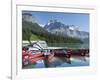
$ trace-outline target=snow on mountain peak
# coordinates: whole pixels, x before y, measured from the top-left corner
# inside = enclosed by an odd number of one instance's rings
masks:
[[[64,36],[67,36],[81,38],[88,38],[89,34],[89,33],[84,31],[80,31],[78,26],[72,25],[66,25],[61,22],[57,20],[50,20],[44,27],[44,29],[48,31],[48,32],[60,34]]]

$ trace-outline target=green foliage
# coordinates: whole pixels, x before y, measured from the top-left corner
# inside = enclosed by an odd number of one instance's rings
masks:
[[[38,36],[34,35],[33,33],[30,38],[30,40],[39,40]]]
[[[49,32],[48,32],[41,27],[36,23],[34,23],[23,21],[22,24],[22,37],[23,35],[22,39],[25,40],[29,40],[27,41],[34,40],[38,40],[36,39],[44,40],[48,43],[82,43],[82,41],[81,40],[70,37],[64,37],[60,35],[53,34]]]

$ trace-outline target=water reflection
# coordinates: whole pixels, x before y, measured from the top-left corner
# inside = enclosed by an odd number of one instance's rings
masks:
[[[55,46],[59,47],[63,47],[74,48],[89,48],[89,43],[58,43],[60,44],[56,43],[48,43],[49,46],[57,47]]]
[[[24,66],[23,65],[23,69],[27,69],[40,68],[45,68],[60,67],[74,67],[85,66],[89,66],[89,50],[87,54],[86,53],[84,57],[83,55],[85,54],[82,54],[82,52],[79,54],[77,54],[79,56],[73,55],[72,56],[73,52],[71,52],[71,57],[70,58],[68,57],[63,57],[67,55],[64,55],[68,53],[64,52],[65,50],[63,49],[59,51],[57,53],[61,51],[62,52],[64,53],[61,53],[61,55],[59,54],[58,58],[57,56],[53,56],[50,60],[48,55],[47,57],[46,55],[44,56],[40,56],[45,58],[41,59],[43,60],[39,60],[31,64]],[[58,46],[59,48],[61,44],[63,47],[66,47],[66,44],[68,49],[70,48],[75,49],[73,48],[77,49],[76,51],[74,49],[74,53],[75,55],[75,52],[77,53],[77,51],[81,51],[82,50],[78,50],[78,49],[82,48],[82,49],[86,48],[84,49],[89,49],[89,44],[67,44],[69,43],[65,44],[66,43],[62,44],[63,43],[59,44],[61,43],[58,44],[54,43],[56,44],[51,45],[53,44],[47,44],[50,46],[54,46],[52,47]],[[57,55],[56,52],[55,55]],[[64,56],[61,56],[62,54]]]
[[[69,67],[82,66],[89,66],[89,58],[87,57],[73,57],[69,59],[56,57],[53,57],[50,61],[46,60],[42,60],[38,61],[37,62],[30,65],[24,66],[23,69],[30,69],[33,68],[31,69],[36,68],[46,68],[59,67]]]

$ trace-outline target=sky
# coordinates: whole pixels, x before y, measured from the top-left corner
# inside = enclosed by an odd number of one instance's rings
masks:
[[[77,26],[79,30],[84,31],[90,32],[89,31],[89,14],[87,13],[70,13],[64,12],[66,13],[58,12],[46,12],[32,11],[26,11],[24,12],[28,12],[32,14],[32,15],[35,19],[38,24],[43,25],[47,24],[49,20],[57,20],[67,25],[73,25]]]

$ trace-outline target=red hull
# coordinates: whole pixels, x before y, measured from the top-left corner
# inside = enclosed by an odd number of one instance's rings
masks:
[[[25,64],[28,65],[28,64],[31,64],[39,60],[41,60],[44,59],[43,55],[44,53],[36,53],[37,54],[27,53],[27,52],[25,52],[22,54],[22,62],[24,66]],[[27,63],[27,64],[26,63]]]
[[[57,57],[64,57],[68,59],[70,59],[70,57],[75,56],[80,56],[84,57],[85,56],[89,56],[89,49],[57,49],[56,51],[56,49],[53,51],[54,52],[49,55],[48,56],[48,60],[52,59],[54,56]],[[43,60],[45,58],[44,53],[45,52],[33,53],[23,52],[22,57],[22,61],[23,65],[24,65],[28,64],[26,65],[31,64],[39,60]]]
[[[71,50],[70,52],[71,56],[87,56],[88,55],[89,57],[89,49],[78,49],[74,50]]]
[[[31,64],[37,61],[42,60],[45,58],[43,57],[39,57],[37,58],[31,59],[29,60],[29,64]]]

